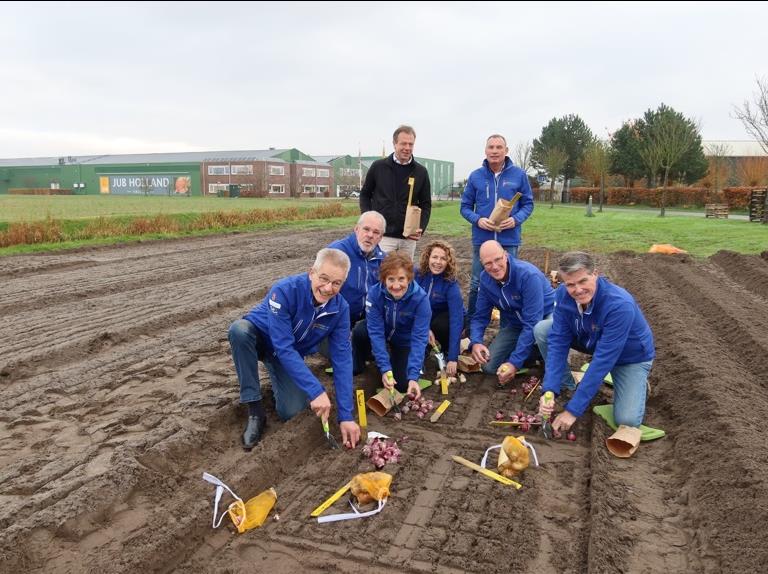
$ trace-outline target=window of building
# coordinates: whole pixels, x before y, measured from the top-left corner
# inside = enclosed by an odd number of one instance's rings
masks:
[[[304,185],[303,188],[303,193],[309,194],[313,194],[315,191],[315,186],[313,185]]]
[[[285,192],[285,188],[284,184],[270,184],[269,189],[269,193],[272,194],[284,194]]]
[[[253,175],[253,165],[232,165],[232,175]]]
[[[229,165],[208,165],[208,175],[229,175]]]
[[[285,175],[285,170],[284,166],[269,165],[269,175]]]
[[[219,183],[209,183],[208,186],[208,194],[217,195],[218,191],[224,191],[228,189],[228,185]]]
[[[315,169],[313,168],[308,168],[304,167],[306,168],[302,168],[302,176],[307,177],[314,177],[315,175]]]
[[[360,169],[346,168],[341,168],[340,171],[340,175],[343,176],[355,176],[359,177],[360,173]]]
[[[317,171],[317,177],[323,178],[327,178],[329,177],[330,173],[329,169],[318,168]]]
[[[325,185],[318,185],[317,188],[317,193],[320,194],[324,195],[328,192],[329,186]]]

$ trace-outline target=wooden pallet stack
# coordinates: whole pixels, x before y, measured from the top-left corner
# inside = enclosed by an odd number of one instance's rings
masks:
[[[705,218],[728,218],[729,213],[729,209],[727,204],[705,204]]]
[[[768,223],[768,208],[766,208],[766,203],[768,200],[768,192],[764,187],[763,189],[752,190],[750,195],[749,214],[749,221],[752,222],[759,221],[763,223]]]

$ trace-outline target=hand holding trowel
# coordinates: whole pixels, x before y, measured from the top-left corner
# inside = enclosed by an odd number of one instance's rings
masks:
[[[435,340],[432,345],[438,365],[438,369],[440,373],[440,377],[441,389],[442,394],[447,394],[447,390],[448,380],[446,370],[446,363],[444,353],[441,351],[440,344]]]

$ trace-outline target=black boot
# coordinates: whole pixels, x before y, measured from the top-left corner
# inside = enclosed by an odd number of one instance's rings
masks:
[[[249,416],[247,426],[242,436],[242,444],[244,449],[249,451],[258,444],[266,427],[266,417],[256,416]]]

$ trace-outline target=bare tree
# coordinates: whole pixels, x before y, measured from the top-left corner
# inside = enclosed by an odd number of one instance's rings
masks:
[[[723,181],[727,178],[729,165],[727,159],[730,154],[730,145],[723,143],[711,144],[707,146],[707,153],[709,165],[709,174],[715,187],[715,192],[720,192]]]
[[[696,143],[699,131],[699,123],[684,119],[672,113],[659,116],[651,129],[640,153],[643,160],[652,171],[655,165],[657,170],[662,169],[664,173],[662,189],[660,217],[665,217],[666,191],[671,167],[687,152],[690,147]]]
[[[582,170],[592,183],[600,185],[599,198],[599,207],[598,211],[602,212],[603,205],[605,194],[605,179],[610,166],[609,147],[608,143],[596,140],[586,148],[582,164]]]
[[[740,185],[754,187],[760,185],[765,185],[768,181],[768,157],[745,157],[739,159],[737,173]]]
[[[518,142],[514,149],[514,162],[524,171],[526,172],[531,163],[532,147],[531,143],[528,141],[523,142]]]
[[[753,101],[745,100],[742,107],[734,106],[735,117],[742,122],[746,130],[752,137],[756,139],[767,155],[768,153],[768,81],[757,79],[758,91],[753,94]]]
[[[568,160],[568,156],[565,150],[559,146],[555,145],[550,147],[544,147],[542,155],[542,163],[546,169],[550,179],[550,207],[554,208],[554,186],[555,180],[563,171]]]

